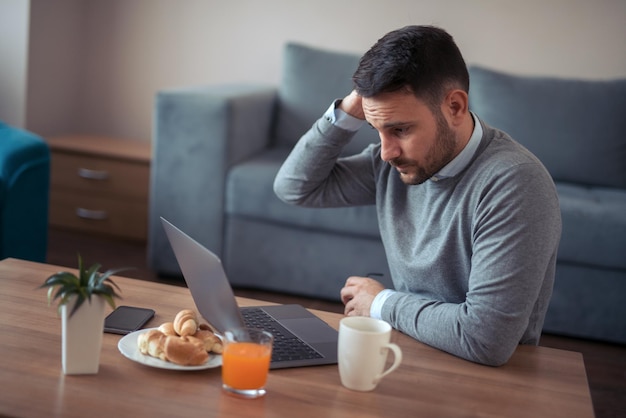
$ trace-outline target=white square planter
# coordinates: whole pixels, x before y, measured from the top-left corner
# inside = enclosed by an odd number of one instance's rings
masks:
[[[74,305],[73,299],[61,309],[62,322],[62,365],[64,374],[98,374],[103,334],[105,313],[105,300],[98,296],[92,296],[91,303],[87,300],[81,306],[70,318],[68,317]]]

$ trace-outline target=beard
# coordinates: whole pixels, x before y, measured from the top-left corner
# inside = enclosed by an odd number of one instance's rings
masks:
[[[409,159],[399,158],[394,159],[388,162],[395,167],[401,167],[400,171],[400,178],[406,185],[418,185],[423,183],[434,175],[446,165],[454,158],[457,141],[456,133],[450,128],[440,111],[436,116],[437,127],[435,144],[426,156],[424,165],[420,165],[417,161]]]

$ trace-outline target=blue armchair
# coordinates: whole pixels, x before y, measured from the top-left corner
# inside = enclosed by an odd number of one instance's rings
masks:
[[[8,125],[0,121],[0,260],[9,257],[41,262],[46,261],[50,170],[50,151],[46,142],[35,134]]]

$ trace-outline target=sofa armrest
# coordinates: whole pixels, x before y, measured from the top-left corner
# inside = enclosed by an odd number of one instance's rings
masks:
[[[270,136],[276,97],[275,87],[247,85],[229,85],[161,91],[157,94],[154,113],[153,154],[151,172],[148,257],[149,265],[158,272],[168,274],[179,274],[179,269],[160,222],[161,216],[169,220],[218,255],[222,253],[224,190],[225,179],[228,168],[237,162],[245,159],[270,146]]]
[[[50,149],[42,138],[30,132],[10,126],[0,122],[0,259],[11,257],[40,262],[46,262],[48,223],[48,212],[50,173]]]

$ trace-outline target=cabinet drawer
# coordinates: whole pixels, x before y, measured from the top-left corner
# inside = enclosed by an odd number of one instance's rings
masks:
[[[129,196],[136,198],[147,198],[149,185],[149,164],[140,164],[136,162],[131,162],[98,158],[82,155],[76,155],[54,152],[52,157],[51,168],[51,184],[53,188],[59,187],[92,193],[106,195]]]
[[[72,191],[57,188],[52,191],[50,198],[50,224],[52,225],[140,240],[145,240],[147,235],[147,210],[148,204],[147,199],[123,199],[117,198],[113,199],[91,194],[78,194]]]

